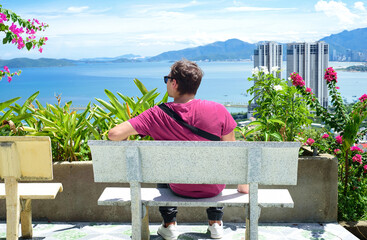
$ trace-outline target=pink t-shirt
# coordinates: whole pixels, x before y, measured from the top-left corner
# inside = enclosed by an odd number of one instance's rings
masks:
[[[166,105],[176,112],[185,121],[189,124],[203,130],[220,137],[229,134],[237,125],[231,115],[223,105],[215,102],[197,99],[195,99],[187,103],[166,103]],[[148,135],[157,140],[180,141],[210,141],[193,133],[188,129],[179,124],[164,112],[158,106],[154,106],[136,117],[129,120],[130,123],[137,132],[141,135]],[[171,189],[176,193],[180,195],[197,198],[213,197],[217,195],[225,188],[225,184],[170,184]]]

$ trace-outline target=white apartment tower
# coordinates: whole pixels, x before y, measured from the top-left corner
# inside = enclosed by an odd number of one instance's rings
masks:
[[[281,70],[282,66],[282,61],[283,55],[282,53],[283,47],[282,45],[275,42],[264,42],[266,43],[259,44],[257,48],[257,49],[254,50],[254,68],[258,67],[265,66],[267,67],[269,72],[271,71],[272,67],[278,66]],[[277,77],[281,78],[281,72],[277,74]]]
[[[317,97],[320,103],[324,107],[328,107],[328,91],[326,82],[324,78],[325,71],[328,66],[329,56],[329,45],[324,42],[320,41],[313,43],[291,43],[287,44],[287,78],[291,73],[295,72],[299,73],[305,81],[305,86],[311,88],[313,92]]]
[[[263,66],[267,67],[267,68],[270,73],[273,67],[278,67],[280,70],[282,67],[283,49],[282,45],[275,42],[270,42],[269,41],[259,44],[258,43],[257,49],[254,50],[254,68]],[[254,109],[257,107],[257,103],[256,105],[257,98],[254,99],[254,100],[248,108],[248,118],[253,116]],[[278,77],[281,78],[281,71],[275,75]],[[272,73],[275,74],[275,72]]]

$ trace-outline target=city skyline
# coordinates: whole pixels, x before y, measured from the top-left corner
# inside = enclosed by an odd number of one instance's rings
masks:
[[[294,42],[314,42],[328,35],[367,26],[367,13],[364,1],[326,1],[322,0],[304,1],[274,1],[262,0],[254,2],[217,0],[213,1],[167,1],[160,0],[153,3],[145,0],[119,2],[108,0],[102,2],[96,1],[47,1],[43,0],[32,2],[22,0],[14,1],[6,0],[1,2],[3,8],[10,9],[25,19],[36,18],[51,25],[43,34],[50,39],[41,54],[34,50],[29,52],[17,50],[15,46],[8,45],[0,45],[1,59],[20,57],[39,58],[43,57],[76,59],[94,57],[114,57],[130,53],[145,56],[153,56],[166,51],[176,50],[208,44],[213,42],[236,38],[251,43],[256,43],[260,41],[273,41],[285,43]]]

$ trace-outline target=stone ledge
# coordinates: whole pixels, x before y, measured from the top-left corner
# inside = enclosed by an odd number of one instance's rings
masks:
[[[338,223],[354,235],[360,239],[367,239],[367,221],[349,222],[342,221]]]
[[[36,200],[32,202],[34,220],[69,221],[122,222],[130,222],[131,216],[129,207],[120,207],[98,206],[97,201],[105,187],[128,187],[128,184],[124,184],[94,183],[93,169],[92,162],[61,162],[59,163],[54,163],[54,178],[53,182],[61,182],[64,188],[63,192],[58,194],[55,200]],[[337,161],[330,155],[325,156],[307,157],[299,158],[298,171],[298,185],[294,186],[266,186],[266,188],[284,188],[289,190],[295,204],[295,208],[291,209],[279,209],[275,208],[262,210],[260,222],[281,222],[286,223],[293,222],[337,222]],[[203,222],[207,220],[206,217],[205,208],[192,208],[181,209],[178,217],[180,222]],[[245,218],[245,212],[243,208],[232,207],[225,210],[224,221],[229,222],[243,222]],[[158,208],[151,208],[150,211],[151,222],[160,222],[161,218],[159,213]],[[5,200],[0,200],[0,220],[5,218]],[[155,184],[143,184],[143,187],[155,187]],[[235,188],[236,186],[229,185],[228,188]]]

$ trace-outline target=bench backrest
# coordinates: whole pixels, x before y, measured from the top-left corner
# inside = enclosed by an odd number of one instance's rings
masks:
[[[18,180],[28,181],[41,180],[53,180],[52,163],[51,141],[49,137],[43,136],[39,136],[35,137],[31,136],[10,136],[12,137],[0,136],[0,179],[8,177],[14,177]]]
[[[156,183],[180,183],[233,184],[256,183],[267,185],[297,185],[298,154],[300,143],[294,142],[215,142],[203,141],[199,142],[187,141],[122,141],[118,142],[108,141],[88,141],[92,155],[95,182],[133,182]]]

